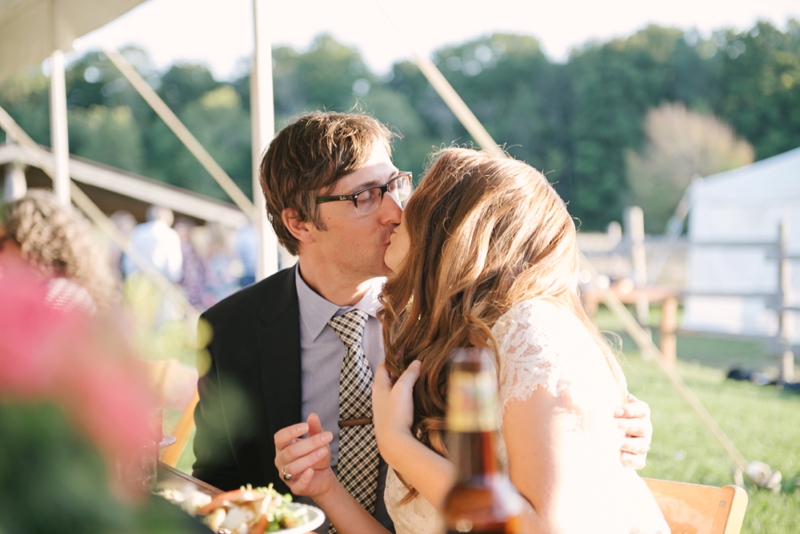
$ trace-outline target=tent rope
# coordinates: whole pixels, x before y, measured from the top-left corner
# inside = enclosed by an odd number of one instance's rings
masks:
[[[234,202],[248,217],[253,222],[256,218],[256,209],[253,203],[223,169],[145,80],[127,61],[122,54],[103,46],[102,50],[105,54],[140,95],[164,122],[198,161]]]
[[[439,95],[469,133],[481,147],[496,156],[506,156],[505,152],[499,147],[488,132],[432,61],[418,52],[411,39],[403,32],[390,15],[380,1],[374,0],[377,7],[384,13],[390,24],[394,27],[411,50],[416,63],[420,70]]]
[[[662,352],[653,342],[651,337],[636,320],[630,312],[616,295],[607,287],[600,287],[605,303],[615,316],[621,320],[624,328],[645,356],[653,359],[684,400],[695,412],[706,427],[725,450],[737,466],[744,471],[748,467],[748,462],[740,452],[677,372],[674,367],[668,364]],[[581,262],[595,280],[599,277],[599,273],[585,255],[581,252]]]

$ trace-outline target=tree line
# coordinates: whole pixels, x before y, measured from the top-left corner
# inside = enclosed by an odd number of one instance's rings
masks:
[[[763,21],[744,31],[722,29],[705,38],[694,31],[651,25],[627,37],[586,43],[560,63],[547,58],[534,36],[494,34],[436,50],[433,61],[497,142],[512,155],[545,172],[584,229],[602,229],[610,221],[620,219],[623,208],[634,200],[635,188],[631,188],[632,154],[647,152],[646,118],[649,112],[665,103],[678,103],[695,113],[714,116],[752,146],[756,159],[763,159],[800,146],[800,22],[790,19],[783,30]],[[471,138],[411,61],[400,61],[384,76],[372,72],[357,49],[320,34],[306,51],[280,45],[273,50],[276,128],[301,112],[322,109],[342,111],[358,109],[372,114],[402,134],[393,147],[396,166],[421,176],[428,154],[442,145],[473,143]],[[70,150],[74,154],[220,198],[227,197],[101,52],[89,52],[68,65],[67,78]],[[123,53],[246,193],[251,196],[250,84],[248,71],[232,81],[217,81],[205,65],[177,63],[160,73],[143,50],[128,47]],[[0,103],[38,143],[49,146],[48,81],[39,68],[19,75],[0,86]],[[667,194],[660,210],[668,214],[678,200]],[[661,231],[663,220],[649,221],[649,231]]]

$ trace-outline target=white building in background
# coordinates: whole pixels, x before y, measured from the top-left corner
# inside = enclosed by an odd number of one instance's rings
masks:
[[[774,248],[754,246],[735,246],[747,243],[777,243],[781,219],[789,222],[789,253],[800,257],[800,148],[735,170],[711,176],[692,185],[689,233],[691,246],[688,254],[687,287],[689,294],[685,300],[685,312],[682,325],[684,329],[761,336],[775,336],[778,330],[778,313],[768,307],[775,297],[761,296],[778,292],[778,263]],[[793,305],[800,305],[800,260],[791,261]],[[800,343],[800,312],[794,312],[791,326],[793,343]],[[717,293],[750,294],[750,296],[713,296],[708,293]],[[697,243],[725,243],[729,246],[701,245]]]

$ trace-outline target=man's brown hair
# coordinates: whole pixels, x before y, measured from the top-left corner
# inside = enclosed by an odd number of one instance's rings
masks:
[[[266,202],[268,216],[279,241],[291,254],[298,255],[299,243],[284,224],[281,215],[285,208],[294,209],[300,221],[311,221],[321,230],[325,229],[319,220],[316,199],[320,191],[333,186],[340,178],[357,170],[366,164],[376,143],[380,143],[391,153],[390,140],[396,135],[374,118],[366,115],[353,113],[315,112],[298,117],[275,136],[261,162],[260,169],[260,181]]]

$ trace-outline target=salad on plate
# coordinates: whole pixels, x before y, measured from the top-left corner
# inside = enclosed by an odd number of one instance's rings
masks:
[[[213,531],[219,534],[262,534],[266,532],[298,532],[306,530],[297,528],[303,525],[313,528],[322,523],[322,513],[312,507],[292,502],[291,495],[282,495],[271,486],[254,488],[249,485],[239,489],[222,493],[212,497],[195,489],[172,486],[164,486],[157,488],[156,492],[168,500],[180,506],[190,514],[202,516],[202,521]]]

